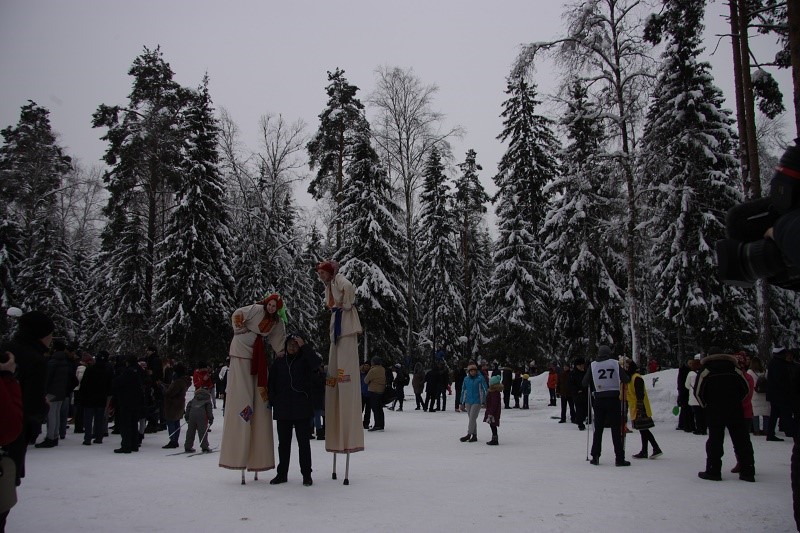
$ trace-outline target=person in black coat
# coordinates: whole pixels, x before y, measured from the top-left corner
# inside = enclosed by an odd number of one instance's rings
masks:
[[[725,430],[727,427],[740,468],[739,479],[754,482],[754,454],[748,431],[745,426],[742,402],[749,392],[748,382],[737,366],[736,358],[723,352],[721,348],[714,347],[710,351],[710,355],[701,360],[703,369],[698,376],[694,389],[694,394],[704,409],[708,428],[708,438],[706,444],[706,470],[698,473],[699,478],[709,480],[721,481],[721,471]]]
[[[513,372],[512,368],[508,365],[502,368],[503,397],[504,409],[510,409],[510,399],[512,390],[513,378]]]
[[[574,421],[578,426],[581,431],[585,430],[585,424],[587,417],[589,408],[588,403],[589,396],[587,387],[582,383],[586,372],[585,358],[579,357],[573,361],[573,369],[570,371],[569,378],[570,383],[575,395],[575,417]]]
[[[279,461],[277,468],[277,474],[269,483],[273,485],[286,483],[290,459],[293,428],[298,441],[300,467],[304,485],[309,487],[313,483],[311,475],[312,469],[310,441],[310,420],[313,414],[313,381],[321,363],[320,358],[299,334],[287,336],[284,356],[277,356],[270,367],[268,382],[269,399],[272,409],[272,414],[277,426]]]
[[[52,341],[54,323],[47,315],[39,311],[32,311],[22,315],[19,319],[18,331],[12,340],[3,350],[14,354],[17,367],[16,375],[21,387],[23,410],[23,432],[10,444],[3,447],[16,464],[16,486],[20,485],[21,479],[25,477],[25,458],[28,445],[34,443],[41,432],[41,427],[47,415],[48,407],[45,397],[46,365],[45,354]]]
[[[141,369],[135,356],[128,356],[125,360],[125,365],[113,379],[112,384],[112,407],[115,419],[115,425],[119,431],[121,438],[120,448],[114,450],[115,453],[129,453],[138,451],[140,442],[138,430],[138,420],[144,408],[144,389]]]
[[[781,347],[773,349],[773,356],[767,367],[767,386],[766,399],[770,404],[770,412],[766,441],[783,441],[784,439],[777,437],[775,433],[779,420],[783,430],[787,436],[794,436],[795,422],[792,411],[791,398],[790,376],[793,363],[792,351]]]
[[[440,396],[439,388],[440,382],[439,371],[438,367],[434,366],[425,374],[425,388],[426,394],[424,411],[435,412],[437,400]]]
[[[682,430],[686,432],[693,432],[696,430],[692,409],[689,403],[689,396],[690,392],[686,387],[686,381],[687,377],[692,370],[689,365],[689,360],[683,360],[678,372],[677,383],[677,404],[679,408],[679,413],[677,430]]]
[[[59,437],[65,438],[65,434],[61,434],[61,417],[63,413],[62,406],[68,393],[68,387],[70,380],[71,367],[67,359],[65,351],[65,344],[63,340],[58,339],[53,342],[53,352],[47,361],[45,388],[46,398],[49,404],[47,419],[47,431],[46,438],[41,442],[35,445],[36,448],[52,448],[58,444]]]
[[[81,382],[81,398],[84,414],[84,436],[83,445],[92,445],[92,440],[96,444],[102,443],[105,432],[104,416],[111,390],[113,374],[107,362],[105,355],[99,355],[96,360],[88,363]]]

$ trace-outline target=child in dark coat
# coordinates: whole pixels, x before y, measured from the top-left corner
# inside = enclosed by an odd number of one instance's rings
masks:
[[[210,452],[207,434],[209,425],[213,423],[214,420],[210,393],[208,389],[201,387],[195,391],[194,397],[186,406],[185,420],[187,421],[187,433],[184,448],[187,453],[192,453],[196,451],[193,447],[196,432],[200,438],[201,450],[204,452]]]
[[[501,411],[501,404],[502,402],[501,393],[504,389],[500,375],[490,377],[488,393],[486,397],[486,407],[484,421],[490,424],[490,428],[492,433],[492,439],[486,444],[491,445],[498,445],[498,436],[497,427],[499,426]]]

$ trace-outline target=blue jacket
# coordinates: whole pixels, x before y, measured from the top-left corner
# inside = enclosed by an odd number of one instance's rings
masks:
[[[468,376],[464,378],[461,394],[461,404],[481,404],[485,403],[486,395],[488,387],[485,380],[481,374],[477,374],[474,376]]]

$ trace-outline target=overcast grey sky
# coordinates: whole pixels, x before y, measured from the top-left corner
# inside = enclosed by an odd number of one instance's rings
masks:
[[[126,72],[144,47],[160,45],[180,84],[196,88],[206,70],[210,77],[210,91],[216,107],[225,107],[236,121],[249,148],[256,148],[258,118],[265,113],[282,113],[288,120],[304,119],[311,134],[318,126],[317,116],[325,106],[326,71],[342,67],[349,81],[359,87],[362,102],[373,89],[375,68],[384,65],[412,68],[423,82],[440,86],[434,109],[447,114],[446,125],[461,125],[468,132],[463,140],[454,143],[456,161],[462,161],[467,148],[474,148],[484,169],[481,177],[488,189],[504,148],[496,138],[501,129],[501,104],[504,99],[505,78],[521,44],[550,39],[562,33],[562,3],[545,0],[348,0],[228,0],[0,0],[0,128],[18,123],[20,107],[30,98],[50,110],[52,128],[61,134],[60,143],[86,166],[98,163],[106,147],[99,138],[106,130],[91,128],[91,116],[99,104],[126,104],[132,81]],[[717,85],[731,95],[730,43],[725,40],[713,57],[708,57],[725,27],[718,15],[726,8],[720,0],[708,6],[705,58],[712,62]],[[534,77],[543,92],[554,89],[554,75],[545,66]],[[790,94],[785,95],[786,106],[791,106]]]

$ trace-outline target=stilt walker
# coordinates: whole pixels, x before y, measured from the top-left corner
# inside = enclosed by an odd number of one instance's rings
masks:
[[[591,391],[587,391],[587,429],[586,456],[586,460],[590,462],[590,436],[593,432],[592,414],[591,397]]]
[[[364,450],[364,440],[363,423],[361,417],[361,395],[359,374],[358,337],[362,330],[357,310],[355,306],[355,293],[353,285],[339,271],[339,264],[333,261],[325,261],[316,266],[317,275],[325,285],[326,306],[332,311],[330,323],[330,346],[325,399],[326,427],[325,431],[326,451],[334,453],[332,479],[337,479],[336,467],[337,453],[347,453],[344,485],[349,485],[349,465],[351,453]]]
[[[268,396],[267,383],[268,358],[265,337],[275,354],[282,353],[285,343],[285,309],[281,297],[277,294],[271,294],[261,302],[238,309],[232,315],[234,334],[230,347],[230,363],[227,376],[226,401],[219,467],[242,470],[242,484],[246,484],[244,470],[255,472],[254,480],[258,480],[258,472],[275,468],[273,425],[271,412],[267,407]]]

